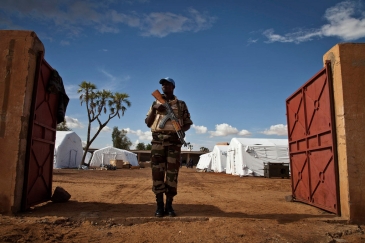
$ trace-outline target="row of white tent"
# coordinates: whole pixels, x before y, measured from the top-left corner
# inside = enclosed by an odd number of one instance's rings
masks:
[[[200,171],[223,173],[241,176],[264,176],[264,167],[266,163],[289,163],[289,158],[288,139],[277,139],[255,138],[233,138],[228,145],[215,145],[212,152],[201,155],[198,163],[196,169]]]
[[[81,138],[73,131],[57,131],[56,135],[56,139],[54,153],[54,168],[80,168],[82,164],[83,150]],[[127,161],[133,166],[138,166],[138,162],[137,155],[129,151],[112,147],[108,147],[97,150],[92,154],[88,152],[85,159],[86,164],[92,158],[89,166],[94,167],[98,167],[110,164],[110,160],[120,160]]]
[[[196,169],[202,171],[222,173],[243,176],[264,176],[264,163],[289,163],[288,139],[282,139],[246,138],[233,138],[228,145],[215,145],[213,151],[205,154],[201,155],[198,163]],[[57,131],[54,155],[54,168],[80,168],[82,164],[81,160],[84,152],[82,146],[81,138],[73,131]],[[98,167],[110,164],[110,160],[120,160],[127,161],[133,166],[138,166],[138,160],[136,154],[126,150],[119,149],[112,147],[108,147],[97,150],[92,154],[88,152],[86,156],[85,163],[91,160],[90,167]]]

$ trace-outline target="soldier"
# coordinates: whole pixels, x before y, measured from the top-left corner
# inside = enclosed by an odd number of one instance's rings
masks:
[[[158,100],[154,101],[147,114],[145,122],[152,132],[151,164],[152,170],[152,178],[153,182],[152,191],[156,194],[157,209],[155,213],[155,217],[163,217],[165,214],[171,217],[177,216],[176,215],[172,207],[173,197],[177,195],[177,190],[178,174],[181,161],[181,148],[182,144],[170,120],[168,120],[163,128],[159,128],[159,124],[166,114],[166,109]],[[163,97],[170,105],[175,115],[179,120],[181,128],[184,132],[190,129],[190,127],[193,123],[190,118],[190,114],[184,101],[180,100],[174,95],[175,81],[171,78],[166,77],[158,82],[162,85]],[[163,194],[166,194],[166,205],[164,209],[164,201]]]

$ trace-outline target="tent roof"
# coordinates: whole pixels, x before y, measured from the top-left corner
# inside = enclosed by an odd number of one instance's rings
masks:
[[[113,151],[123,153],[130,153],[136,155],[138,155],[134,153],[127,150],[119,149],[112,146],[107,146],[109,147],[105,147],[97,150],[93,153],[100,152],[98,153],[105,151]]]
[[[138,164],[137,154],[131,152],[126,150],[116,148],[114,147],[110,146],[95,151],[90,162],[90,166],[95,166],[97,167],[101,165],[108,164],[109,164],[111,159],[121,160],[130,162],[131,165],[135,166],[139,165]]]
[[[70,137],[75,137],[79,138],[76,140],[81,142],[81,138],[73,131],[57,131],[56,134],[55,148],[58,148],[65,140],[65,138]],[[82,145],[81,146],[82,148]]]
[[[213,152],[210,152],[203,154],[198,157],[205,157],[210,156],[214,153]]]
[[[229,146],[225,145],[215,145],[213,149],[213,150],[218,149],[220,151],[228,151]]]
[[[288,144],[288,139],[277,139],[259,138],[232,138],[231,142],[230,144],[234,143],[238,143],[237,142],[243,145],[250,146],[287,146]]]

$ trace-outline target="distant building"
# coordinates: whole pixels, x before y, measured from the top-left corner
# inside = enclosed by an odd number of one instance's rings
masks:
[[[194,162],[194,165],[196,165],[199,160],[200,156],[201,155],[206,153],[208,152],[198,151],[181,151],[182,163],[183,164],[184,164],[192,158]],[[129,151],[137,154],[138,163],[139,162],[143,162],[150,161],[151,151],[149,150],[129,150]],[[88,152],[94,153],[93,152],[99,149],[96,148],[90,148],[89,147]]]

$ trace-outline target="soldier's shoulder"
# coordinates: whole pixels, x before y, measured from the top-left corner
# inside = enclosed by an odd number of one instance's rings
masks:
[[[181,106],[187,107],[186,106],[186,102],[182,100],[177,99],[179,100],[178,101],[180,105]]]

